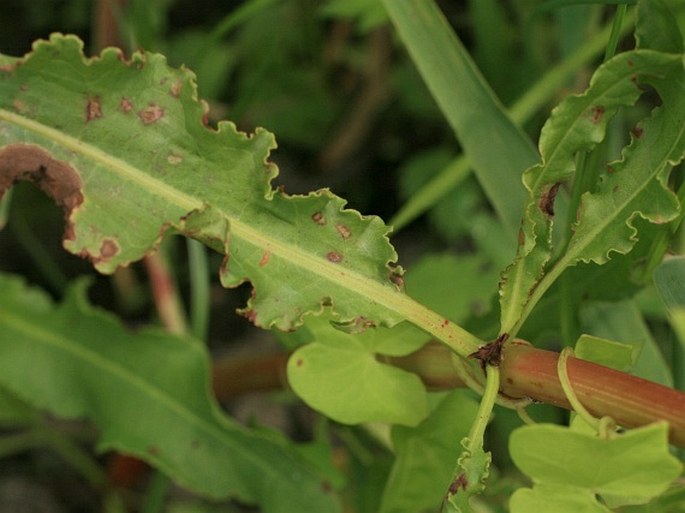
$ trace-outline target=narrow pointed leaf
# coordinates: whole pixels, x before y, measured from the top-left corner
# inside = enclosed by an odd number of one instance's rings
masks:
[[[32,179],[64,206],[69,220],[64,245],[71,252],[91,259],[98,270],[109,273],[153,251],[166,231],[175,230],[198,240],[227,255],[220,274],[223,285],[231,287],[250,280],[255,291],[244,314],[258,326],[289,329],[300,323],[303,315],[333,304],[341,322],[363,315],[379,323],[393,323],[402,319],[376,298],[396,292],[399,272],[388,267],[397,257],[386,236],[389,230],[379,218],[361,216],[358,212],[344,209],[345,201],[324,189],[305,196],[290,196],[270,185],[278,172],[275,165],[266,161],[275,144],[272,134],[260,129],[250,136],[238,131],[232,123],[221,122],[216,130],[205,126],[206,107],[197,97],[193,74],[186,69],[172,70],[161,55],[138,52],[127,62],[119,50],[108,48],[97,58],[85,59],[79,39],[55,34],[49,41],[38,41],[25,59],[9,60],[0,70],[0,194],[17,179]]]
[[[209,393],[209,358],[204,347],[194,340],[151,329],[129,333],[110,315],[86,305],[84,282],[69,292],[63,304],[55,306],[44,296],[26,286],[17,278],[0,275],[0,383],[26,401],[59,417],[88,419],[101,431],[97,446],[102,450],[116,450],[135,455],[161,469],[180,484],[196,492],[215,498],[234,497],[246,502],[259,503],[267,512],[286,513],[294,511],[339,511],[336,502],[310,467],[293,450],[276,438],[251,432],[235,423],[221,413]]]
[[[521,208],[525,196],[520,181],[520,173],[537,160],[538,156],[529,138],[514,123],[433,0],[384,0],[384,5],[402,40],[427,85],[458,138],[474,169],[476,175],[493,206],[501,223],[505,226],[508,239],[503,244],[514,243],[521,215]]]
[[[542,161],[524,172],[524,182],[529,194],[519,237],[518,252],[513,264],[504,272],[500,288],[502,312],[501,332],[509,332],[519,319],[530,297],[530,293],[536,286],[542,277],[552,252],[551,239],[555,197],[559,188],[573,177],[575,170],[575,157],[578,152],[590,150],[603,139],[608,121],[621,106],[632,105],[642,93],[636,81],[636,76],[662,74],[678,63],[678,57],[650,51],[635,51],[621,54],[600,67],[594,75],[586,92],[581,95],[568,97],[556,108],[543,128],[540,140],[540,150]]]

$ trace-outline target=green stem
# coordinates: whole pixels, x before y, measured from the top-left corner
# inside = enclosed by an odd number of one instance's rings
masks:
[[[187,243],[189,262],[190,286],[190,313],[191,333],[199,340],[206,341],[209,323],[210,303],[210,285],[208,259],[206,249],[202,243],[188,238]]]
[[[164,507],[165,499],[171,484],[169,478],[159,471],[156,471],[153,475],[150,483],[148,487],[144,503],[140,511],[142,513],[161,513]]]
[[[48,426],[37,426],[34,432],[36,439],[56,452],[88,481],[96,488],[102,488],[106,482],[106,475],[98,463],[85,451],[68,437]]]
[[[557,361],[557,371],[560,384],[565,395],[572,408],[588,425],[597,430],[599,426],[599,420],[592,416],[588,410],[582,405],[574,391],[568,374],[567,363],[568,358],[573,355],[573,349],[569,347],[565,347],[561,352]]]
[[[487,371],[485,389],[473,424],[469,433],[469,441],[467,449],[471,451],[483,448],[483,439],[485,430],[487,426],[498,395],[500,383],[500,372],[498,367],[488,366]]]
[[[31,430],[6,436],[0,437],[0,460],[36,447],[39,443],[35,433]]]

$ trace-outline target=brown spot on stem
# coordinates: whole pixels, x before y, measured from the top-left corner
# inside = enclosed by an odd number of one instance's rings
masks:
[[[268,264],[270,257],[270,251],[266,250],[263,254],[259,262],[259,266],[262,267],[263,267]]]
[[[95,119],[101,118],[103,117],[101,101],[100,97],[96,96],[89,96],[87,101],[86,110],[86,123],[87,123]]]
[[[343,257],[340,253],[333,251],[331,251],[327,253],[326,257],[330,262],[334,263],[338,263],[342,262],[343,258]]]
[[[155,123],[164,116],[164,109],[158,105],[154,103],[150,103],[145,109],[143,109],[138,113],[139,117],[145,125],[149,125]]]
[[[133,103],[131,99],[126,97],[122,97],[120,101],[119,106],[122,112],[127,113],[131,112],[132,111],[134,107]]]
[[[351,232],[349,228],[342,224],[336,224],[336,229],[343,239],[346,240],[350,238],[351,234]]]
[[[554,216],[554,202],[559,188],[561,184],[560,182],[554,184],[544,193],[542,195],[539,202],[539,207],[542,212],[551,217]]]
[[[597,106],[593,108],[591,117],[591,121],[592,123],[597,124],[602,118],[605,111],[605,108],[602,106]]]
[[[326,224],[326,220],[324,215],[320,212],[314,212],[316,213],[312,214],[311,219],[317,224],[322,226]]]

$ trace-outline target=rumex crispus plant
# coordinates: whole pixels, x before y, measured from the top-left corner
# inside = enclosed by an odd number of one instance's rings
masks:
[[[114,47],[88,58],[78,37],[57,34],[36,42],[24,57],[0,57],[0,187],[6,212],[10,187],[21,181],[33,182],[65,210],[64,247],[106,275],[144,259],[158,314],[167,329],[125,326],[115,315],[88,303],[86,280],[73,280],[60,302],[13,273],[0,274],[0,378],[3,422],[24,437],[26,445],[47,445],[56,449],[106,494],[109,511],[124,510],[125,493],[105,486],[110,476],[68,436],[55,432],[45,412],[60,419],[84,419],[96,429],[95,448],[136,457],[158,470],[143,507],[159,511],[154,499],[164,476],[203,499],[234,501],[218,506],[203,502],[185,506],[210,511],[256,505],[265,512],[406,511],[679,511],[685,504],[678,448],[685,445],[685,400],[673,383],[683,384],[683,260],[665,257],[669,247],[677,249],[684,187],[676,168],[685,154],[685,12],[680,3],[661,0],[639,1],[635,13],[617,8],[606,54],[581,94],[565,96],[541,128],[537,152],[518,123],[535,111],[526,95],[507,113],[436,6],[425,1],[387,0],[360,11],[371,24],[389,19],[458,139],[465,155],[431,180],[406,172],[406,188],[423,183],[390,223],[399,228],[438,199],[441,189],[473,170],[482,200],[467,224],[478,253],[427,255],[406,276],[390,243],[391,229],[379,217],[361,215],[328,189],[294,195],[273,184],[279,170],[269,159],[275,137],[262,128],[248,135],[224,120],[213,127],[191,71],[170,67],[162,54],[139,51],[128,57]],[[288,350],[287,380],[295,394],[325,417],[311,442],[297,445],[280,431],[244,426],[221,409],[210,391],[211,359],[202,342],[204,308],[195,304],[191,328],[185,325],[166,259],[157,253],[172,233],[193,240],[191,272],[199,271],[203,245],[221,255],[219,281],[227,289],[250,282],[250,296],[241,312],[254,326],[277,331]],[[668,362],[642,319],[650,291],[660,293],[669,311],[656,326],[672,325],[672,362]],[[631,19],[635,24],[635,48],[616,53],[613,48]],[[496,433],[510,433],[507,445],[491,451],[485,438],[490,420]],[[215,382],[241,377],[241,366],[216,367]],[[560,80],[552,72],[532,91],[543,98]],[[533,403],[549,403],[574,411],[569,420],[553,409],[535,410]],[[475,391],[427,392],[426,384],[446,389],[462,384]],[[328,2],[328,15],[345,12],[342,2]],[[512,427],[514,410],[530,425]],[[490,300],[499,292],[499,323]],[[650,99],[636,112],[628,109],[646,95]],[[559,354],[547,350],[551,341],[566,348]],[[623,120],[638,118],[626,131]],[[534,424],[536,413],[550,421]],[[485,314],[473,314],[476,300]]]

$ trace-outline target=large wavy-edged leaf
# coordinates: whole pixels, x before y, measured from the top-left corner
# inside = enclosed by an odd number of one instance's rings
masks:
[[[680,68],[680,56],[645,50],[637,50],[618,55],[599,68],[593,76],[588,89],[581,95],[568,97],[556,108],[543,128],[540,141],[542,162],[528,169],[524,174],[524,183],[529,193],[520,234],[518,252],[513,264],[505,270],[500,287],[502,312],[501,321],[501,331],[508,332],[519,320],[533,290],[540,281],[551,255],[551,235],[554,216],[554,200],[559,187],[573,177],[575,169],[575,156],[577,152],[588,151],[603,139],[608,121],[621,106],[632,105],[639,97],[642,91],[636,81],[637,76],[665,75],[669,70]],[[601,203],[606,210],[612,211],[616,206],[609,199]],[[632,190],[633,182],[629,183],[616,189]],[[672,205],[672,200],[667,200],[663,206],[667,211]],[[572,245],[578,243],[578,227]],[[595,244],[602,245],[607,242],[597,239]],[[653,207],[658,210],[663,207],[657,203]],[[653,163],[641,161],[640,164],[649,165]],[[617,179],[623,181],[626,177],[622,176]],[[617,172],[617,165],[611,168]]]
[[[128,62],[117,49],[105,49],[98,58],[85,59],[78,38],[56,34],[48,40],[35,43],[32,52],[22,59],[3,58],[0,62],[0,195],[18,178],[35,181],[67,209],[68,221],[65,248],[92,260],[98,270],[108,273],[153,251],[166,230],[174,229],[201,241],[227,255],[221,270],[222,284],[231,287],[250,280],[255,290],[244,314],[259,326],[289,329],[301,322],[302,315],[332,304],[340,320],[350,320],[362,315],[379,323],[394,323],[402,319],[377,298],[397,291],[400,271],[387,267],[397,256],[387,239],[388,229],[379,218],[361,216],[358,212],[344,209],[345,201],[324,189],[305,196],[290,196],[270,185],[278,169],[266,160],[275,145],[273,135],[259,128],[251,137],[238,131],[232,123],[221,122],[216,130],[205,126],[206,106],[197,99],[193,74],[186,69],[172,70],[161,55],[136,52]]]
[[[160,468],[181,484],[199,493],[218,498],[231,496],[247,502],[259,503],[265,511],[279,513],[298,511],[339,512],[336,501],[326,490],[321,478],[290,448],[276,438],[251,432],[222,415],[209,394],[209,358],[204,347],[192,339],[176,336],[157,330],[142,330],[134,334],[128,332],[111,316],[87,305],[84,282],[69,291],[63,304],[53,305],[44,294],[28,288],[16,277],[0,276],[0,383],[25,400],[60,417],[89,419],[100,429],[99,448],[133,454]]]
[[[557,265],[562,266],[572,265],[580,261],[602,264],[608,260],[611,252],[626,253],[631,250],[637,239],[637,231],[632,221],[637,215],[653,223],[665,223],[674,219],[680,211],[679,201],[667,185],[668,177],[672,168],[682,160],[685,153],[685,124],[682,119],[685,112],[685,72],[679,55],[676,69],[665,79],[651,81],[664,103],[637,129],[631,145],[624,151],[622,161],[612,164],[601,180],[597,191],[583,196],[575,229],[567,251]]]

